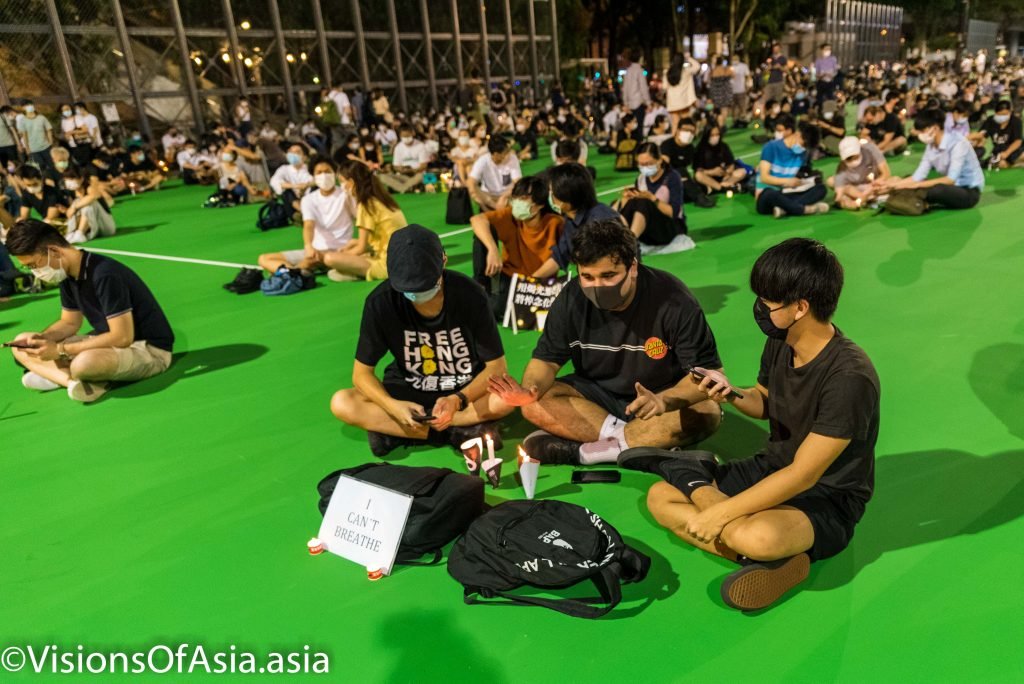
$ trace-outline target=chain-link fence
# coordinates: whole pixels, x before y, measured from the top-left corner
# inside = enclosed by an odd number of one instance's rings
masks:
[[[322,87],[339,86],[347,90],[381,88],[396,108],[416,110],[455,102],[458,88],[509,79],[541,93],[554,77],[558,55],[555,0],[165,0],[0,0],[0,103],[32,98],[41,113],[54,117],[60,104],[83,100],[110,125],[156,137],[172,124],[198,135],[214,121],[228,118],[238,96],[247,95],[258,118],[297,120],[313,114]]]

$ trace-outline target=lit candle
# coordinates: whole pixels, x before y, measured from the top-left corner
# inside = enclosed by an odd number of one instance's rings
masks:
[[[494,459],[494,440],[488,433],[485,437],[487,448],[488,459]]]

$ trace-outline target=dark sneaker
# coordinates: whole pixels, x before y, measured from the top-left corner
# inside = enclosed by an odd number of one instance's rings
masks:
[[[539,429],[527,436],[522,444],[523,449],[529,456],[538,460],[543,464],[552,465],[580,465],[579,456],[579,449],[582,443],[558,437]]]
[[[721,586],[721,596],[726,605],[742,611],[755,611],[768,607],[808,577],[810,562],[808,554],[802,553],[788,558],[767,562],[752,562],[728,575]]]
[[[673,471],[684,469],[706,478],[709,485],[714,479],[717,468],[717,463],[713,453],[701,450],[682,451],[661,449],[652,447],[634,447],[621,452],[617,461],[618,467],[652,473],[668,480],[666,467]]]
[[[413,441],[402,437],[394,436],[368,430],[367,435],[368,441],[372,454],[377,457],[382,457],[386,456],[396,449],[401,447],[408,446],[414,443]]]
[[[452,426],[447,430],[449,443],[458,451],[462,444],[467,441],[477,438],[485,439],[488,434],[494,442],[494,450],[497,452],[503,448],[503,442],[499,432],[500,424],[496,421],[490,421],[471,426]]]
[[[716,206],[717,200],[716,198],[701,191],[697,196],[694,203],[698,206],[704,208],[712,208]]]
[[[262,271],[258,269],[243,268],[232,282],[222,286],[227,290],[239,294],[248,294],[259,290],[263,277]]]

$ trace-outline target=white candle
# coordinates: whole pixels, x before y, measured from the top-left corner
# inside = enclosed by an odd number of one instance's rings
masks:
[[[485,437],[487,448],[488,459],[494,459],[494,440],[488,433]]]

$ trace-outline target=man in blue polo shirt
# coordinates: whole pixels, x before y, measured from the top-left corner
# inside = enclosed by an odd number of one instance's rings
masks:
[[[756,209],[759,214],[772,214],[777,218],[789,215],[799,216],[827,212],[829,207],[823,200],[827,193],[827,187],[811,178],[801,178],[797,175],[807,162],[808,151],[816,149],[819,143],[819,133],[816,125],[803,121],[796,125],[791,114],[782,114],[776,120],[776,139],[765,145],[759,164],[756,185]]]
[[[946,132],[944,128],[945,114],[937,109],[929,109],[919,113],[915,119],[915,127],[919,139],[927,145],[920,164],[911,177],[903,179],[894,178],[887,184],[890,189],[917,189],[926,190],[925,200],[930,205],[937,205],[952,209],[964,209],[974,207],[979,201],[984,185],[984,174],[971,143],[963,136],[952,131]],[[938,172],[939,177],[928,179],[932,171]]]

